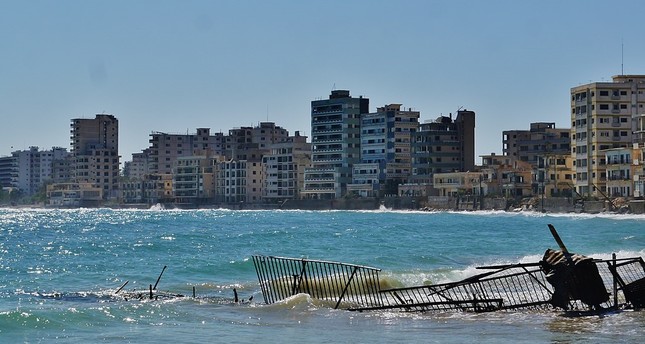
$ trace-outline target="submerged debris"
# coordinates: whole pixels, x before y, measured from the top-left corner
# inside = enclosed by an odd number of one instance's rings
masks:
[[[337,308],[358,311],[386,309],[398,309],[404,311],[455,310],[481,312],[522,309],[550,309],[557,307],[566,310],[597,310],[627,308],[641,308],[645,302],[645,264],[641,257],[605,260],[600,260],[569,253],[553,227],[549,224],[552,234],[560,247],[559,251],[548,249],[541,262],[482,267],[477,268],[488,271],[457,282],[389,289],[381,289],[378,273],[380,269],[352,264],[315,260],[267,256],[252,256],[265,304],[273,304],[300,293],[307,293],[313,298],[330,302]]]

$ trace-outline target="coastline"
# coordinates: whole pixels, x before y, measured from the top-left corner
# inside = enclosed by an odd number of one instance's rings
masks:
[[[249,203],[177,204],[173,203],[163,204],[147,204],[143,203],[131,204],[123,204],[109,203],[93,206],[69,207],[52,206],[41,204],[12,205],[2,204],[0,208],[35,209],[69,209],[92,208],[129,209],[154,209],[158,210],[173,209],[189,210],[194,209],[263,210],[380,210],[445,211],[504,211],[509,212],[530,211],[542,213],[581,213],[594,214],[601,213],[624,214],[645,214],[645,200],[633,200],[617,199],[613,201],[574,201],[570,198],[543,198],[535,197],[518,200],[511,200],[504,198],[491,198],[463,197],[459,198],[447,197],[434,197],[396,197],[374,198],[347,198],[328,200],[290,200],[280,203]]]

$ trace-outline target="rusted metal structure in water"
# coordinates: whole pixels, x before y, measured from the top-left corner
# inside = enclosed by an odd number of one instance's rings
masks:
[[[462,311],[483,312],[524,309],[552,309],[556,307],[568,310],[579,311],[631,308],[639,309],[645,307],[645,263],[641,257],[601,260],[570,254],[551,225],[549,226],[560,247],[560,251],[548,250],[541,262],[479,267],[484,272],[457,282],[388,289],[380,289],[379,268],[327,261],[267,256],[252,256],[265,304],[271,304],[301,293],[308,294],[313,298],[329,302],[335,308],[357,311],[380,310],[425,311]]]

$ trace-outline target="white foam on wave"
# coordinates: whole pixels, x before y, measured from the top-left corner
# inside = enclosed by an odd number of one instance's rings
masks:
[[[383,277],[395,280],[389,283],[396,287],[398,283],[404,286],[413,286],[454,282],[462,280],[491,270],[477,268],[479,267],[492,266],[533,263],[539,262],[543,256],[542,254],[535,254],[521,257],[517,260],[505,259],[491,259],[487,260],[461,268],[442,268],[431,270],[419,270],[388,274],[383,274]],[[639,251],[627,250],[620,250],[616,252],[584,253],[580,253],[595,259],[609,260],[612,259],[612,254],[616,254],[616,259],[640,257],[645,259],[645,248]]]
[[[474,211],[439,211],[439,213],[447,213],[468,216],[491,216],[498,217],[502,216],[509,217],[520,217],[543,218],[557,218],[580,219],[602,219],[625,220],[630,220],[645,221],[645,214],[628,214],[606,213],[597,213],[593,214],[589,213],[545,213],[534,211],[524,211],[512,212],[501,210],[478,210]]]

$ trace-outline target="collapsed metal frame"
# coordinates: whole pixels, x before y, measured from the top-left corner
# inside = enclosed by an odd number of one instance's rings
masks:
[[[357,265],[326,261],[280,257],[252,256],[265,303],[271,304],[300,293],[309,294],[312,298],[334,302],[334,307],[355,311],[382,310],[392,309],[411,312],[456,310],[460,311],[483,312],[524,309],[552,309],[551,300],[554,290],[547,280],[541,262],[479,267],[486,272],[455,282],[380,290],[378,275],[380,269]],[[616,259],[594,260],[608,293],[614,297],[600,306],[611,309],[629,306],[637,308],[643,307],[643,288],[645,284],[645,264],[641,257]],[[588,306],[577,300],[569,300],[569,310],[583,310]]]
[[[376,307],[360,307],[351,310],[401,309],[408,311],[425,311],[436,310],[440,311],[453,310],[481,312],[521,308],[538,308],[548,305],[553,292],[544,275],[539,263],[520,264],[484,267],[479,268],[493,270],[456,282],[384,290],[380,292],[383,296],[384,304]]]

